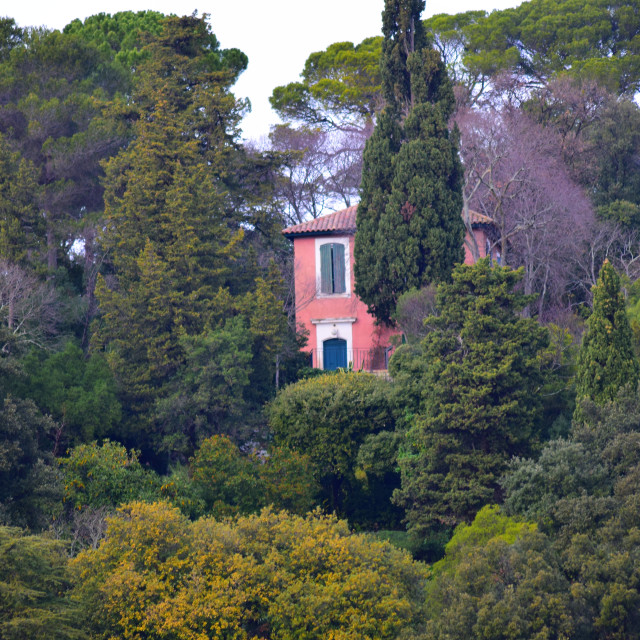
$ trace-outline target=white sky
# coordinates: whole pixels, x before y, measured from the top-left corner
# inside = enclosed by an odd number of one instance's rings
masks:
[[[322,50],[334,42],[347,41],[358,43],[367,37],[381,34],[381,15],[385,0],[234,0],[191,0],[192,4],[172,0],[10,0],[0,0],[0,16],[13,17],[20,26],[44,26],[54,29],[61,29],[72,20],[103,12],[112,14],[121,11],[155,10],[163,13],[190,14],[197,8],[199,14],[209,13],[212,28],[223,48],[239,47],[249,58],[248,69],[233,88],[236,97],[249,97],[253,112],[244,119],[242,126],[245,138],[257,138],[268,134],[269,126],[279,121],[267,101],[274,87],[297,80],[309,53]],[[437,13],[455,13],[475,9],[490,10],[518,6],[519,0],[428,0],[424,18]]]

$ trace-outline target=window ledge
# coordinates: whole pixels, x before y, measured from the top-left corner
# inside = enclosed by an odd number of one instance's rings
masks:
[[[327,324],[348,323],[352,323],[356,322],[357,318],[353,317],[347,318],[329,318],[315,319],[311,319],[311,323],[315,325],[322,324]]]

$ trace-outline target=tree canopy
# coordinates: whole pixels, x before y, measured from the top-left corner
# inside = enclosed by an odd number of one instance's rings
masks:
[[[375,541],[370,536],[350,534],[347,524],[317,512],[301,517],[265,510],[261,514],[226,523],[207,518],[190,524],[175,509],[163,504],[131,503],[110,520],[106,538],[97,550],[84,552],[71,564],[75,573],[84,577],[76,593],[85,608],[89,626],[96,637],[149,634],[160,639],[200,634],[240,638],[320,639],[334,636],[387,639],[396,638],[416,624],[422,603],[424,567],[387,543]]]

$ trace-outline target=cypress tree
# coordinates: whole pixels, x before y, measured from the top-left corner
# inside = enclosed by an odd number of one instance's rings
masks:
[[[593,312],[588,321],[588,331],[585,336],[578,357],[576,379],[576,395],[578,400],[588,398],[599,405],[615,399],[621,387],[630,383],[634,389],[638,384],[640,369],[632,347],[632,334],[626,313],[624,298],[620,289],[620,280],[615,270],[606,260],[601,269],[597,283],[593,289]],[[573,419],[582,417],[579,403]]]
[[[447,122],[454,105],[453,90],[439,55],[430,45],[419,17],[425,3],[420,0],[386,0],[383,21],[384,42],[381,63],[383,90],[386,105],[366,146],[363,159],[363,174],[354,252],[356,292],[380,322],[390,324],[397,299],[404,291],[430,282],[447,280],[455,263],[461,261],[464,227],[461,219],[462,199],[462,169],[458,156],[456,135],[449,132]]]

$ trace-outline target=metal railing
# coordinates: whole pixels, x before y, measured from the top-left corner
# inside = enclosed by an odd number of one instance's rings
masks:
[[[360,370],[369,372],[376,371],[386,371],[392,351],[392,347],[377,347],[370,349],[346,349],[346,363],[345,367],[356,371]],[[310,352],[310,366],[315,368],[324,369],[325,354],[323,349],[312,349]],[[335,357],[338,354],[330,354],[327,359],[330,360],[329,368],[338,368],[333,365],[341,357]],[[344,364],[344,355],[341,355],[342,361]]]

